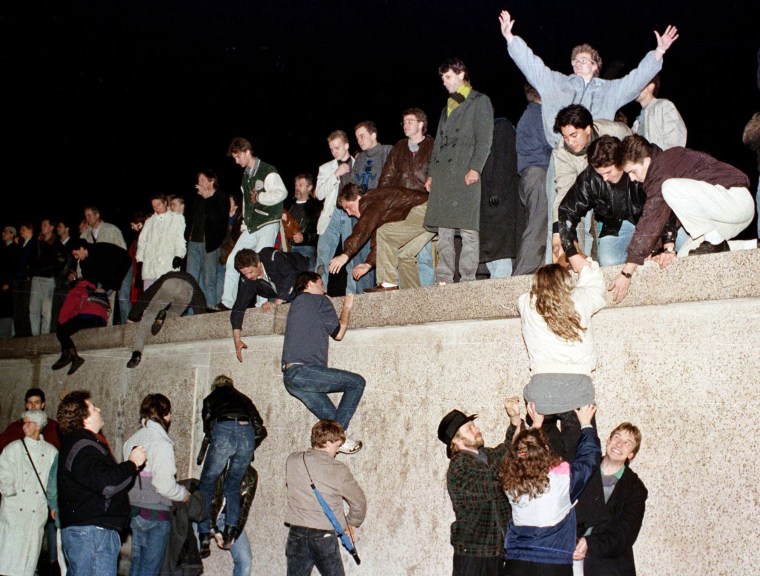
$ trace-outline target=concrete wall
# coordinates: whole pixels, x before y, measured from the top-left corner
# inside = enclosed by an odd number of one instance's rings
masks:
[[[643,448],[632,465],[650,490],[647,511],[635,550],[640,575],[757,574],[760,560],[758,545],[760,421],[757,372],[760,365],[760,274],[760,250],[682,259],[664,272],[648,265],[635,274],[630,297],[620,306],[611,305],[594,318],[600,363],[595,376],[600,434],[604,438],[619,421],[631,420],[643,430]],[[330,364],[364,374],[367,390],[351,425],[351,433],[366,444],[356,456],[344,457],[368,495],[369,511],[356,543],[363,562],[359,568],[345,555],[347,574],[439,576],[450,572],[449,526],[454,517],[444,481],[448,460],[435,432],[441,417],[452,408],[477,413],[488,446],[500,442],[507,424],[502,400],[520,393],[528,378],[528,365],[515,308],[516,297],[529,287],[529,277],[361,296],[357,298],[350,331],[341,343],[331,343]],[[269,314],[250,311],[243,330],[248,347],[243,364],[236,361],[226,313],[170,321],[145,350],[140,367],[126,370],[134,326],[97,329],[74,335],[85,364],[73,377],[49,370],[59,353],[54,336],[0,342],[0,426],[19,416],[26,388],[38,385],[47,392],[49,413],[54,415],[60,394],[78,388],[90,389],[106,420],[105,432],[115,449],[138,427],[138,403],[146,393],[160,391],[172,399],[174,414],[171,435],[176,441],[179,477],[200,476],[194,461],[201,438],[200,406],[214,376],[225,372],[258,404],[270,434],[255,455],[261,483],[246,529],[254,547],[254,574],[285,573],[284,460],[290,452],[306,448],[314,417],[283,389],[279,364],[287,306]],[[208,574],[231,573],[230,555],[214,547],[205,568]],[[604,270],[611,279],[618,268]]]

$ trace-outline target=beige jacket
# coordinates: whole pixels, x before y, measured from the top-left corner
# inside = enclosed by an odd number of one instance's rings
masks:
[[[347,524],[356,527],[361,525],[366,515],[366,499],[363,491],[356,481],[347,465],[337,460],[324,450],[310,449],[305,452],[296,452],[291,454],[286,461],[287,507],[285,523],[289,525],[325,530],[332,530],[333,528],[311,488],[310,474],[317,488],[334,513],[344,530]],[[349,505],[348,515],[344,513],[344,501]]]

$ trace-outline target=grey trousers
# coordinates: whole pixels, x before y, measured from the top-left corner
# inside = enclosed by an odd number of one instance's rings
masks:
[[[158,313],[168,307],[166,318],[176,318],[181,316],[187,308],[192,298],[193,290],[189,283],[179,278],[171,278],[164,282],[146,308],[136,331],[132,350],[138,352],[142,352],[146,340]]]
[[[514,266],[513,276],[532,274],[543,264],[546,256],[547,229],[546,217],[548,213],[546,187],[547,169],[537,166],[529,166],[523,170],[520,180],[519,189],[520,200],[527,212],[527,221]]]
[[[436,269],[436,278],[437,282],[453,283],[456,270],[455,234],[457,229],[449,228],[438,228],[438,261]],[[459,229],[462,242],[462,246],[459,261],[460,282],[472,281],[476,280],[476,275],[479,264],[479,232],[474,230]]]

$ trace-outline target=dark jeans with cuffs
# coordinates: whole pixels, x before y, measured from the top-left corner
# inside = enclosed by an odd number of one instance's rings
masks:
[[[291,526],[286,545],[287,569],[287,576],[310,576],[315,566],[321,576],[341,576],[345,574],[340,552],[338,538],[334,531],[328,531],[296,526]]]

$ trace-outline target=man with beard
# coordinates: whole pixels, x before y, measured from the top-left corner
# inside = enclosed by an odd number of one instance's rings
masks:
[[[510,421],[504,441],[494,448],[484,447],[484,439],[479,429],[473,421],[477,414],[468,416],[458,410],[452,410],[441,421],[438,428],[438,438],[447,446],[447,455],[450,460],[447,476],[447,486],[456,518],[451,527],[451,543],[454,548],[453,576],[506,576],[504,548],[506,530],[510,515],[510,505],[497,477],[499,467],[521,423],[518,397],[506,399],[505,408]]]

